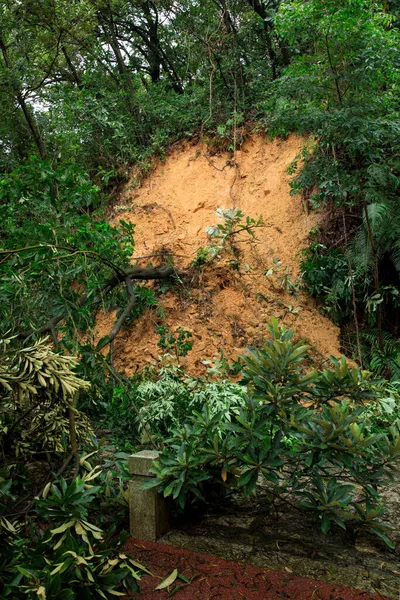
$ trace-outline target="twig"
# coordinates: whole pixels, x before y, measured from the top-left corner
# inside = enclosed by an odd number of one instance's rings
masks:
[[[126,277],[126,284],[129,297],[129,300],[125,308],[118,319],[116,321],[109,335],[105,337],[103,341],[97,346],[96,350],[99,351],[104,348],[106,344],[110,344],[110,351],[113,352],[111,347],[113,343],[125,320],[130,313],[133,309],[136,301],[136,298],[132,286],[130,279]]]
[[[147,258],[160,257],[162,258],[171,256],[183,258],[191,258],[191,256],[166,252],[164,253],[158,253],[140,256],[138,257],[133,257],[133,260],[139,260]]]
[[[75,410],[76,396],[74,402],[74,406],[68,407],[68,411],[69,431],[71,450],[71,454],[75,459],[75,468],[72,480],[72,483],[76,479],[79,473],[80,463],[80,459],[78,451],[78,447],[76,431],[75,416]]]
[[[234,185],[235,185],[239,170],[239,165],[236,161],[232,161],[234,162],[235,170],[235,174],[234,178],[230,187],[229,193],[234,205],[235,207],[236,205],[236,200],[234,196],[233,195],[233,189]]]
[[[344,214],[343,215],[343,222],[345,241],[345,253],[348,263],[350,279],[352,291],[353,314],[356,332],[356,339],[358,356],[361,368],[363,368],[362,355],[361,350],[359,330],[359,326],[357,314],[356,298],[354,282],[352,265],[350,256],[348,250],[348,244],[346,224]]]
[[[223,236],[223,237],[227,238],[238,234],[244,231],[247,231],[251,236],[252,234],[252,230],[256,228],[267,228],[272,227],[277,228],[275,225],[262,223],[263,224],[258,224],[246,226],[244,226],[239,229],[235,231],[232,231]]]
[[[66,459],[60,468],[55,475],[55,479],[57,479],[64,473],[67,468],[73,457],[73,456],[72,452]]]
[[[208,155],[204,153],[203,155],[206,160],[208,161],[209,165],[213,167],[216,170],[220,172],[223,172],[227,166],[233,166],[231,162],[227,160],[223,167],[221,168],[215,166],[208,156]]]

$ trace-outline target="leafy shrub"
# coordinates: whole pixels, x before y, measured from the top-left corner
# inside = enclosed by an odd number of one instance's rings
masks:
[[[400,393],[399,382],[392,382],[382,381],[373,386],[378,397],[375,401],[369,402],[366,407],[366,415],[367,421],[366,430],[373,433],[386,434],[392,427],[392,431],[400,430]]]
[[[383,332],[383,347],[379,348],[378,333],[374,328],[361,332],[360,340],[364,364],[373,372],[378,376],[383,376],[395,383],[400,381],[400,343],[393,335],[388,332]]]
[[[2,448],[0,479],[0,543],[2,550],[0,561],[0,594],[2,598],[81,599],[109,598],[139,589],[137,583],[144,569],[120,550],[127,536],[123,533],[118,542],[115,538],[116,507],[125,502],[124,471],[106,462],[107,473],[103,474],[99,467],[92,468],[88,459],[97,451],[84,456],[78,454],[79,446],[94,441],[87,417],[75,408],[78,391],[84,392],[90,385],[76,374],[77,361],[71,356],[62,356],[51,349],[47,339],[38,340],[29,347],[18,348],[11,337],[2,341],[2,355],[0,359],[0,441]],[[113,526],[106,532],[91,520],[102,512],[101,524],[108,519],[104,517],[105,509],[113,504]],[[75,470],[71,483],[57,477],[51,471],[64,460],[58,472],[69,472],[70,462]],[[26,462],[28,467],[34,460],[35,474],[30,477],[29,470],[23,468],[22,462]],[[16,502],[25,509],[15,515]],[[36,489],[40,491],[41,498],[32,499]],[[79,473],[86,470],[80,478]]]
[[[61,600],[109,598],[139,589],[137,582],[145,568],[119,550],[127,536],[123,533],[117,543],[113,539],[115,528],[105,533],[97,526],[88,521],[88,515],[93,501],[99,488],[93,484],[93,480],[99,476],[99,471],[92,471],[81,479],[77,478],[71,485],[63,479],[46,487],[42,498],[35,501],[35,513],[39,521],[28,520],[24,527],[15,527],[6,519],[0,520],[0,540],[2,544],[2,556],[0,560],[2,575],[0,590],[2,598],[39,598],[43,600]],[[25,531],[29,531],[29,538]]]
[[[223,222],[206,228],[206,231],[210,239],[218,242],[218,249],[221,250],[227,246],[232,248],[233,237],[245,231],[249,236],[250,240],[256,240],[256,237],[254,229],[264,226],[264,222],[261,216],[256,219],[248,216],[245,216],[243,212],[237,208],[227,209],[223,207],[216,210],[217,217]]]
[[[82,170],[72,164],[57,168],[44,161],[33,158],[14,171],[0,178],[0,202],[2,206],[2,219],[0,226],[2,269],[0,276],[0,293],[2,300],[0,311],[2,320],[11,331],[30,333],[38,329],[51,318],[69,314],[74,310],[73,322],[64,323],[64,338],[66,342],[76,337],[77,330],[84,331],[92,324],[95,312],[90,302],[111,275],[127,267],[134,248],[132,225],[121,221],[118,229],[101,220],[102,212],[100,208],[99,190]],[[88,303],[78,304],[84,290],[87,294]]]
[[[178,370],[161,369],[160,376],[157,381],[145,381],[138,386],[135,396],[135,400],[139,409],[139,413],[137,419],[135,419],[139,431],[145,431],[154,433],[158,433],[164,436],[173,428],[173,426],[178,424],[182,415],[186,414],[187,407],[190,401],[190,389],[181,378]]]
[[[167,330],[167,326],[163,325],[157,328],[157,332],[160,337],[158,345],[160,348],[168,353],[173,352],[178,362],[179,362],[179,357],[185,357],[192,348],[193,344],[190,340],[193,336],[191,332],[179,327],[175,330],[175,335]]]
[[[392,479],[392,467],[400,455],[400,434],[395,426],[385,434],[370,433],[369,414],[365,402],[377,398],[376,385],[369,373],[358,368],[350,368],[344,358],[331,358],[331,366],[321,371],[306,369],[309,348],[305,342],[293,342],[293,331],[280,328],[276,320],[272,320],[269,326],[271,338],[261,350],[251,351],[244,359],[243,381],[247,384],[247,401],[238,413],[227,419],[223,412],[212,414],[208,406],[190,416],[174,432],[154,467],[155,478],[149,485],[158,487],[165,496],[172,496],[182,508],[194,498],[204,499],[204,482],[209,481],[244,489],[246,494],[253,492],[260,477],[266,482],[272,497],[289,492],[302,508],[310,510],[326,533],[334,523],[350,532],[353,537],[363,528],[372,531],[388,544],[393,545],[386,533],[391,526],[380,519],[383,513],[379,490]]]
[[[377,3],[360,0],[348,4],[335,0],[331,2],[311,0],[306,3],[295,1],[282,4],[276,18],[277,31],[290,46],[293,59],[283,75],[270,89],[264,107],[268,130],[271,135],[287,135],[293,131],[312,135],[292,166],[292,193],[307,196],[311,208],[334,206],[361,218],[357,228],[342,232],[334,241],[335,250],[312,244],[303,262],[303,277],[311,292],[321,299],[325,310],[338,322],[346,321],[353,313],[351,285],[355,287],[357,308],[360,314],[368,318],[370,326],[379,326],[381,339],[386,309],[389,323],[399,319],[397,302],[388,301],[381,288],[398,280],[400,265],[398,258],[398,243],[400,228],[398,205],[399,105],[397,100],[399,85],[398,70],[393,58],[398,52],[400,40],[393,15]],[[352,282],[346,264],[346,258],[339,249],[345,246],[352,263]],[[386,266],[388,260],[396,273],[392,276]]]
[[[116,428],[121,428],[121,421],[123,424],[122,429],[126,435],[132,436],[141,435],[143,441],[147,441],[148,435],[155,435],[161,439],[170,436],[175,427],[179,426],[192,412],[201,410],[206,405],[211,415],[223,413],[225,421],[230,421],[234,414],[238,413],[244,402],[245,388],[228,380],[214,382],[187,376],[182,368],[169,366],[160,368],[156,379],[147,378],[133,387],[129,399],[122,388],[115,388],[112,400],[109,404],[107,410],[110,424]]]
[[[298,294],[303,285],[302,279],[298,277],[293,278],[292,269],[288,266],[283,267],[282,261],[275,257],[273,259],[273,266],[269,268],[264,272],[264,276],[269,278],[273,275],[280,288],[290,295],[297,297]],[[272,286],[277,292],[277,286],[270,280]]]
[[[314,242],[307,249],[303,251],[301,266],[301,273],[302,279],[310,294],[314,296],[321,301],[324,310],[331,318],[337,322],[343,320],[348,314],[350,309],[351,295],[351,288],[350,284],[347,259],[341,250],[328,250],[324,245]]]
[[[74,426],[78,439],[88,441],[91,431],[87,418],[83,413],[78,413],[74,406],[74,399],[78,391],[87,390],[90,386],[88,382],[78,377],[74,372],[77,362],[73,357],[60,355],[54,352],[49,345],[49,340],[45,338],[33,343],[32,346],[19,349],[12,345],[12,337],[0,341],[3,353],[0,359],[0,444],[9,457],[25,456],[39,451],[56,452],[65,452],[70,446],[71,424],[68,414],[68,409],[75,413]]]

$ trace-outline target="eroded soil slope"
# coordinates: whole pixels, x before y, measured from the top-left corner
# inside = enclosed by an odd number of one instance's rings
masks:
[[[173,259],[178,268],[186,269],[196,256],[197,250],[209,242],[205,228],[220,222],[215,214],[218,208],[238,207],[246,216],[255,218],[261,215],[266,226],[256,230],[258,244],[248,244],[249,237],[245,232],[235,237],[235,245],[239,251],[240,270],[235,272],[229,264],[232,255],[227,254],[213,264],[193,273],[178,292],[172,290],[160,296],[167,324],[173,333],[179,326],[193,333],[193,350],[182,361],[193,375],[205,372],[202,360],[217,357],[222,348],[227,358],[234,359],[249,345],[261,343],[266,334],[266,324],[273,315],[294,329],[297,337],[307,337],[319,355],[339,355],[339,329],[318,311],[313,300],[301,292],[290,296],[281,281],[286,267],[292,269],[291,281],[295,281],[299,266],[299,253],[307,244],[308,231],[318,223],[318,214],[306,215],[299,197],[290,196],[287,168],[297,155],[304,140],[294,136],[284,141],[268,141],[258,135],[246,141],[232,162],[227,154],[212,156],[202,144],[183,147],[173,152],[138,189],[132,184],[125,189],[115,213],[115,222],[122,218],[135,224],[136,257],[158,254],[166,251],[178,255]],[[160,353],[156,328],[162,321],[159,313],[153,310],[147,312],[127,330],[121,331],[115,345],[115,364],[129,375],[155,361]],[[100,313],[98,319],[97,336],[105,335],[111,328],[116,313]],[[274,265],[273,258],[281,260],[282,266],[267,278],[264,273]],[[160,258],[142,258],[138,264],[160,264]]]

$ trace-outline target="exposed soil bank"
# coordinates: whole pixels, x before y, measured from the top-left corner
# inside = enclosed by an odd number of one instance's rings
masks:
[[[301,292],[295,297],[286,293],[281,284],[279,272],[268,278],[263,274],[272,266],[274,257],[282,261],[281,274],[286,266],[291,269],[295,280],[299,265],[298,253],[307,245],[308,231],[318,223],[319,214],[306,215],[300,198],[290,196],[287,169],[305,141],[293,135],[286,140],[267,141],[259,135],[248,139],[232,161],[228,155],[209,156],[203,145],[184,146],[172,153],[138,189],[128,185],[116,210],[115,222],[121,219],[135,224],[136,257],[157,254],[166,250],[177,255],[174,259],[177,266],[187,269],[199,248],[208,244],[205,228],[219,222],[215,212],[219,208],[237,207],[247,216],[255,218],[261,215],[267,226],[256,230],[259,243],[249,247],[247,233],[236,240],[240,251],[241,268],[239,272],[233,270],[225,259],[208,266],[178,293],[169,291],[160,297],[168,325],[173,332],[179,325],[193,333],[194,348],[182,362],[192,374],[204,373],[203,359],[212,360],[222,349],[228,358],[234,359],[249,345],[260,344],[266,335],[266,323],[275,315],[287,326],[294,328],[297,336],[307,338],[317,351],[326,357],[340,354],[339,329],[316,309],[314,301]],[[129,375],[155,361],[160,353],[155,329],[160,320],[155,311],[148,311],[128,329],[120,333],[115,345],[115,364]],[[97,334],[100,338],[111,329],[115,313],[99,313]],[[144,258],[139,264],[157,263],[157,258]]]

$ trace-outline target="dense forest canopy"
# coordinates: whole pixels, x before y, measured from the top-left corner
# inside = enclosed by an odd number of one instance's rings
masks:
[[[303,373],[308,348],[291,342],[291,334],[271,323],[272,343],[248,360],[243,380],[252,396],[240,424],[217,427],[218,418],[206,411],[200,418],[201,402],[223,403],[227,423],[241,412],[247,391],[233,383],[202,389],[195,403],[197,417],[189,416],[193,435],[210,431],[220,439],[227,433],[226,458],[190,448],[197,461],[190,481],[178,483],[167,470],[157,472],[157,483],[183,506],[192,493],[200,497],[204,464],[222,467],[224,482],[232,465],[248,452],[238,485],[251,493],[259,474],[279,469],[288,458],[276,449],[309,452],[305,469],[317,469],[308,509],[324,501],[349,506],[348,488],[326,482],[321,460],[350,470],[355,483],[363,486],[365,511],[357,507],[346,515],[327,508],[320,514],[325,532],[333,522],[342,527],[350,519],[353,536],[365,525],[391,545],[380,519],[377,484],[365,462],[370,459],[382,481],[388,476],[387,464],[399,454],[399,437],[367,441],[357,424],[363,409],[344,406],[336,411],[328,402],[386,397],[400,414],[397,382],[400,375],[400,133],[399,0],[2,0],[0,15],[0,329],[2,341],[0,364],[0,501],[1,537],[10,552],[1,564],[8,574],[3,581],[5,597],[17,597],[16,589],[24,584],[22,597],[64,598],[63,580],[76,565],[72,559],[53,576],[29,543],[22,562],[32,563],[31,571],[17,567],[25,534],[11,518],[35,510],[42,520],[48,512],[60,528],[41,538],[41,552],[54,567],[64,546],[76,554],[82,543],[90,554],[97,533],[87,522],[88,508],[96,493],[109,494],[109,481],[87,488],[101,473],[81,455],[95,441],[88,419],[105,417],[116,427],[118,410],[134,420],[120,434],[151,443],[171,434],[171,425],[157,425],[155,433],[143,420],[152,398],[113,366],[113,341],[123,327],[157,302],[155,290],[145,285],[147,280],[181,282],[185,277],[168,258],[160,265],[137,266],[134,261],[135,233],[133,224],[111,225],[106,216],[135,167],[136,184],[151,170],[154,158],[164,159],[172,142],[199,138],[215,152],[228,151],[233,159],[250,131],[284,138],[296,131],[308,140],[291,171],[291,194],[302,197],[306,210],[323,209],[326,216],[302,255],[302,286],[317,299],[322,310],[341,326],[343,351],[358,362],[359,370],[338,361],[326,371]],[[97,583],[92,597],[102,597],[121,582],[132,590],[140,570],[120,557],[122,577]],[[148,384],[161,386],[187,402],[191,392],[179,375],[162,371]],[[118,310],[113,328],[94,346],[92,333],[98,307]],[[191,343],[185,330],[175,337],[162,331],[164,348],[173,348],[177,358],[190,350]],[[19,460],[44,460],[45,474],[36,488]],[[112,552],[103,546],[91,571],[79,563],[88,591],[96,569],[102,570]],[[327,456],[322,429],[334,429],[347,450]],[[259,440],[266,440],[266,419],[270,433],[267,449],[248,444],[244,429],[259,428]],[[302,404],[303,398],[325,404],[319,426]],[[278,399],[300,418],[312,420],[295,431],[286,411],[277,409]],[[25,481],[42,497],[35,509],[21,492]],[[248,219],[244,226],[235,214],[227,224],[251,231],[261,224]],[[371,381],[362,367],[393,383]],[[262,396],[268,409],[261,417],[256,404]],[[279,377],[286,381],[284,393],[276,390]],[[178,412],[183,420],[187,404],[181,402]],[[143,407],[133,408],[132,397],[137,396]],[[168,446],[163,455],[167,466],[171,450]],[[278,487],[278,474],[269,478]]]

